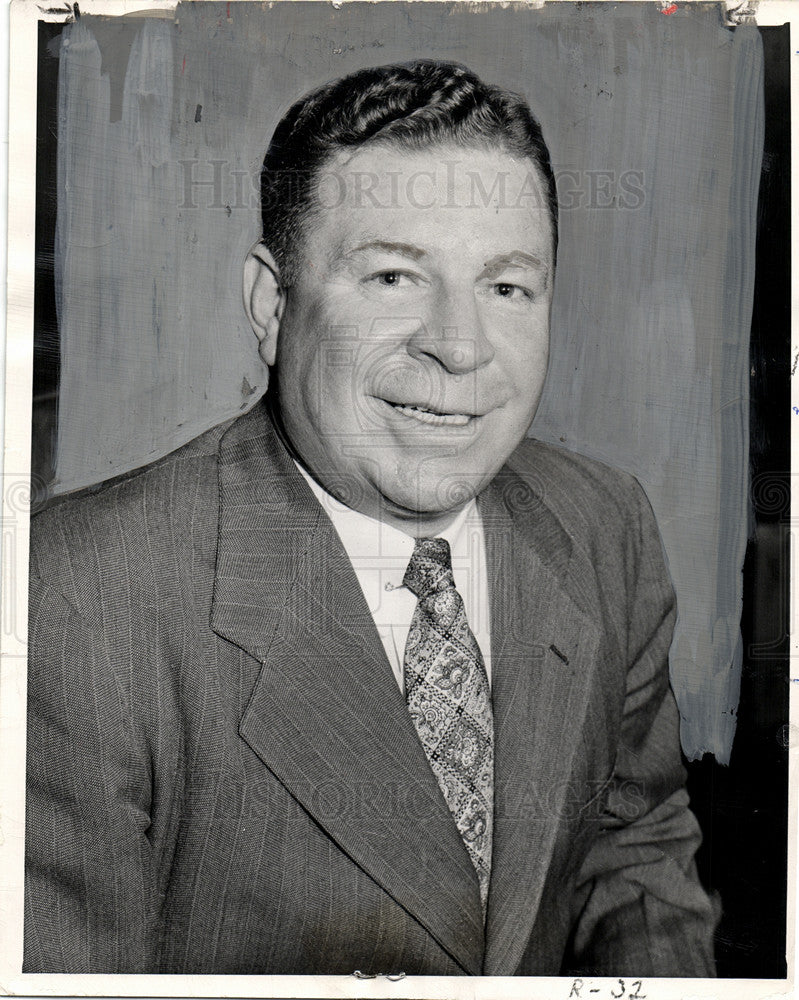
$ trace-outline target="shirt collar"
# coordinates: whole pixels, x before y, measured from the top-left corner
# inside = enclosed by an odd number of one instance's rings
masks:
[[[414,549],[415,538],[386,523],[350,508],[328,493],[295,459],[294,462],[332,522],[359,577],[364,571],[379,571],[382,586],[393,588],[402,587],[404,574]],[[469,533],[466,526],[479,518],[476,500],[472,498],[460,511],[448,527],[436,536],[448,540],[454,565],[469,559]]]

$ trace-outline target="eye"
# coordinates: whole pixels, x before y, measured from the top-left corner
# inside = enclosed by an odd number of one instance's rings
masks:
[[[504,299],[521,301],[526,300],[533,300],[533,295],[529,290],[521,286],[510,283],[500,282],[491,286],[495,295]]]
[[[407,272],[396,270],[386,270],[384,271],[376,272],[368,277],[365,281],[387,288],[392,288],[403,287],[415,283],[412,275]]]
[[[385,271],[374,276],[374,280],[379,284],[391,287],[399,285],[402,279],[407,277],[396,271]]]

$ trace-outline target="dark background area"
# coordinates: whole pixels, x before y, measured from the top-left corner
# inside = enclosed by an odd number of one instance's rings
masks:
[[[743,573],[743,668],[736,737],[729,766],[719,766],[711,756],[687,765],[692,803],[705,837],[697,862],[704,885],[719,895],[723,909],[716,942],[718,975],[725,978],[783,978],[786,974],[786,915],[789,673],[788,664],[790,465],[790,116],[789,86],[790,30],[787,26],[761,28],[765,59],[765,144],[758,212],[757,263],[751,344],[750,462],[752,493],[749,539]],[[55,297],[54,250],[56,212],[58,41],[62,26],[40,22],[39,39],[33,445],[34,507],[44,505],[53,471],[59,371],[59,339]]]
[[[790,27],[761,27],[765,61],[765,141],[758,209],[757,260],[751,338],[750,457],[751,493],[750,528],[743,574],[743,665],[737,727],[729,767],[718,766],[710,755],[688,766],[692,804],[706,838],[697,861],[704,884],[719,893],[724,908],[715,943],[720,977],[785,977],[786,913],[789,671],[788,658],[790,471],[790,262]]]
[[[61,24],[40,22],[38,26],[38,62],[35,263],[32,458],[32,505],[41,507],[46,501],[48,485],[53,478],[60,362],[59,335],[55,292],[54,253],[57,201],[58,80],[59,63],[58,58]]]

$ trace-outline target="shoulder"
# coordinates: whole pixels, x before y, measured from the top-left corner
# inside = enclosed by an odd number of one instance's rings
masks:
[[[30,533],[30,568],[32,578],[41,578],[71,601],[79,602],[81,581],[91,577],[99,579],[112,564],[141,565],[144,559],[164,560],[173,556],[176,549],[197,539],[207,528],[215,533],[218,485],[217,464],[221,439],[233,421],[228,421],[207,431],[175,451],[152,463],[96,485],[59,497],[43,511],[32,518]]]
[[[585,592],[587,604],[604,601],[610,592],[622,595],[638,581],[647,585],[662,603],[671,600],[671,588],[660,532],[647,496],[634,476],[596,460],[529,438],[511,456],[508,466],[536,502],[526,501],[529,515],[514,519],[519,529],[538,549],[549,547],[549,552],[570,553],[570,571],[576,587]],[[626,596],[631,601],[634,596],[631,590]]]
[[[507,463],[536,502],[527,501],[529,516],[515,519],[521,533],[536,550],[545,552],[554,566],[560,556],[570,592],[580,607],[618,637],[620,648],[638,649],[639,643],[655,632],[661,622],[673,620],[674,594],[660,533],[647,496],[634,476],[590,458],[532,439],[524,442]]]
[[[509,458],[508,467],[523,479],[567,530],[581,525],[607,528],[615,524],[628,524],[631,520],[637,522],[651,511],[643,489],[633,475],[586,456],[534,439],[525,439]]]

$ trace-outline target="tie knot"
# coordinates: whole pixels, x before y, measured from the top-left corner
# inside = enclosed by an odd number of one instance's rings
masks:
[[[403,584],[420,600],[449,588],[454,588],[454,581],[451,564],[450,546],[445,538],[418,538],[415,547],[404,576]]]

